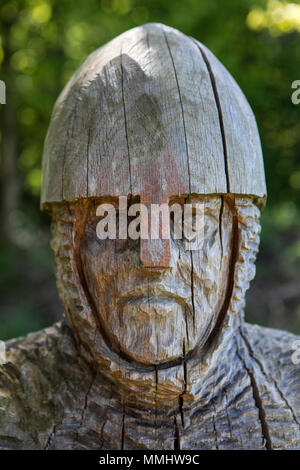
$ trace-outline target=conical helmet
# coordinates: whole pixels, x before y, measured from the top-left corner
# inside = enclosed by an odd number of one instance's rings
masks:
[[[43,208],[54,202],[73,201],[82,198],[127,195],[138,195],[144,204],[166,202],[170,196],[190,194],[223,194],[230,193],[264,198],[266,194],[264,169],[260,140],[254,115],[242,91],[229,73],[213,54],[202,44],[178,31],[161,24],[145,24],[122,34],[94,52],[87,58],[70,80],[57,100],[46,139],[43,158],[43,178],[41,204]]]

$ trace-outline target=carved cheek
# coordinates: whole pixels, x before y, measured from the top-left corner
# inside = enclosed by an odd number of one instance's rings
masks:
[[[112,243],[108,243],[111,241],[101,241],[99,242],[89,234],[86,234],[81,245],[81,256],[83,273],[86,283],[86,288],[91,296],[93,301],[93,306],[99,314],[101,304],[102,305],[109,304],[113,301],[112,289],[107,287],[113,286],[113,279],[115,278],[117,271],[117,265],[113,256]]]
[[[132,277],[136,279],[136,269],[139,263],[139,254],[137,246],[130,250],[123,247],[118,240],[97,240],[94,233],[89,232],[85,236],[81,245],[81,256],[83,272],[86,282],[86,287],[92,297],[97,313],[105,319],[109,318],[109,310],[117,306],[120,293],[130,285]]]

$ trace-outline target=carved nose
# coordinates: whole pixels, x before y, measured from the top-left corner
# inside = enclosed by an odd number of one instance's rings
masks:
[[[140,258],[143,265],[148,268],[155,269],[166,269],[170,267],[170,240],[160,238],[155,240],[150,239],[146,240],[141,239],[140,252]]]
[[[151,204],[141,195],[141,203],[146,207],[147,211],[141,211],[141,227],[146,227],[145,231],[141,229],[141,232],[149,234],[147,239],[141,237],[140,242],[140,260],[145,267],[153,269],[164,269],[170,267],[170,226],[169,215],[162,223],[162,218],[155,219],[159,227],[158,234],[160,238],[153,238],[153,234],[151,229],[154,222],[151,212]],[[163,223],[165,227],[161,227]],[[168,238],[165,238],[167,234]]]

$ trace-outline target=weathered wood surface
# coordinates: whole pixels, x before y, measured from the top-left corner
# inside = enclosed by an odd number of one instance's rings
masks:
[[[161,198],[176,194],[207,194],[224,193],[251,194],[263,198],[266,194],[263,164],[259,138],[254,116],[243,94],[228,72],[204,46],[176,30],[160,24],[147,24],[124,33],[90,55],[68,83],[56,103],[45,145],[43,160],[43,184],[41,204],[84,197],[134,194],[149,199],[151,194],[160,186],[162,193]],[[148,190],[141,183],[143,174],[148,182]]]
[[[223,264],[231,266],[226,285],[233,281],[232,290],[223,295],[216,281],[222,257],[220,231],[213,228],[220,206],[220,196],[212,200],[208,197],[208,216],[207,247],[211,255],[219,251],[217,268],[210,257],[199,254],[199,264],[194,265],[195,324],[201,334],[211,322],[219,328],[210,328],[209,340],[200,342],[202,346],[189,355],[194,343],[192,322],[188,323],[189,332],[179,324],[175,335],[185,346],[185,351],[177,350],[175,343],[169,343],[170,347],[163,347],[168,332],[152,318],[152,328],[161,328],[161,351],[157,350],[151,337],[147,336],[147,317],[151,319],[153,302],[161,290],[174,291],[179,298],[183,294],[190,303],[185,286],[192,283],[191,263],[180,246],[172,242],[173,270],[154,272],[140,266],[138,244],[133,242],[126,246],[114,241],[99,247],[98,258],[100,267],[93,265],[95,252],[92,211],[85,205],[79,210],[77,204],[55,208],[53,247],[56,253],[58,286],[67,321],[25,338],[8,342],[8,363],[0,367],[0,448],[43,449],[300,449],[300,380],[299,367],[291,359],[294,335],[285,332],[244,324],[243,311],[245,291],[254,275],[254,263],[259,237],[258,209],[249,198],[236,198],[233,209],[231,198],[224,202],[221,230],[225,258],[228,252],[235,253],[233,268],[226,259]],[[134,309],[120,324],[114,310],[116,297],[121,298],[125,287],[131,288],[135,281],[135,294],[139,295],[149,283],[149,298],[138,305],[144,313],[145,324],[139,325],[138,340],[145,345],[142,349],[134,339]],[[210,317],[201,314],[200,299],[212,311]],[[219,323],[222,310],[215,300],[219,296],[224,299],[225,314]],[[127,322],[132,326],[127,339],[121,336]],[[82,211],[87,214],[84,230],[79,227]],[[103,281],[108,289],[106,298],[100,288]],[[179,317],[168,312],[169,320],[175,323]],[[126,356],[126,346],[133,357],[129,360]],[[231,223],[235,217],[238,224],[235,228]],[[232,236],[236,229],[239,236]],[[81,252],[78,258],[78,244]]]
[[[228,192],[239,194],[257,195],[262,196],[266,194],[265,179],[263,168],[263,159],[259,136],[255,118],[245,96],[236,82],[227,70],[213,54],[202,44],[197,41],[195,41],[199,48],[210,71],[214,88],[216,99],[218,104],[219,116],[223,133],[223,139],[226,164],[226,171],[228,175]]]
[[[211,53],[200,44],[176,30],[160,24],[147,24],[124,33],[89,56],[65,87],[56,104],[46,140],[43,161],[43,184],[41,200],[42,207],[52,202],[71,201],[80,198],[126,195],[139,196],[142,203],[149,207],[151,203],[167,203],[172,196],[192,194],[218,194],[229,193],[255,195],[263,200],[266,195],[263,161],[258,132],[253,114],[242,92],[230,75]],[[170,246],[167,240],[143,240],[141,244],[141,257],[145,265],[152,267],[154,262],[162,267],[170,267]]]
[[[151,398],[144,393],[150,384],[137,379],[135,383],[120,384],[116,377],[107,378],[100,369],[96,372],[83,357],[71,331],[67,326],[57,324],[41,332],[30,335],[26,338],[9,342],[9,363],[0,367],[0,424],[1,428],[0,449],[204,449],[300,449],[299,420],[299,367],[291,364],[291,345],[296,337],[286,332],[245,324],[242,329],[246,342],[238,329],[235,341],[225,345],[215,354],[218,362],[191,372],[188,365],[186,388],[166,386],[167,376],[160,370],[157,374],[157,388],[153,387]],[[183,396],[183,412],[184,426],[178,402]],[[197,391],[196,397],[191,395],[190,387]],[[155,384],[154,371],[151,378]]]
[[[8,362],[0,367],[0,448],[41,449],[300,449],[300,368],[291,361],[295,335],[245,324],[243,316],[245,293],[254,274],[260,232],[259,217],[266,193],[261,149],[255,119],[243,94],[227,71],[203,45],[175,30],[158,24],[142,26],[123,34],[89,56],[64,89],[55,107],[44,149],[42,207],[50,209],[53,219],[53,248],[55,253],[57,284],[65,315],[63,322],[41,332],[7,343]],[[152,203],[201,201],[205,207],[203,245],[196,251],[186,251],[185,240],[176,240],[171,233],[170,240],[99,240],[96,235],[96,208],[101,201],[114,202],[117,195],[125,195],[131,203],[138,199],[148,207]]]

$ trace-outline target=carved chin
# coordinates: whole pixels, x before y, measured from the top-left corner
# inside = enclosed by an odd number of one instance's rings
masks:
[[[188,350],[187,325],[188,317],[189,313],[184,305],[180,304],[173,299],[165,298],[157,298],[139,297],[141,298],[131,299],[121,306],[119,312],[110,312],[109,321],[109,326],[123,353],[138,362],[146,364],[157,364],[174,360],[182,357],[184,346],[186,351]]]

